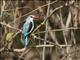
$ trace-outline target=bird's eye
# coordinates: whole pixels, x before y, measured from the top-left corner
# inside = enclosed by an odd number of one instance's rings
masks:
[[[31,18],[33,18],[32,15]]]

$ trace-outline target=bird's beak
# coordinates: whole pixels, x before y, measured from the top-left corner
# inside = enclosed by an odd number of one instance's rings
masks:
[[[35,19],[39,19],[41,17],[37,16],[32,17]]]

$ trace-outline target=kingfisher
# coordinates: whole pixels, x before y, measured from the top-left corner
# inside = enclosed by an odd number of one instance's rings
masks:
[[[32,20],[38,20],[39,18],[39,16],[30,15],[25,19],[25,23],[23,25],[23,30],[22,31],[23,35],[24,39],[23,37],[24,43],[24,47],[28,47],[27,46],[29,42],[28,38],[30,33],[33,31],[34,27],[34,21]]]

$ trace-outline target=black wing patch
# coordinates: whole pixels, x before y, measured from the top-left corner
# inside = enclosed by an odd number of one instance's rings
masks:
[[[28,31],[29,33],[32,28],[32,22],[30,22]]]

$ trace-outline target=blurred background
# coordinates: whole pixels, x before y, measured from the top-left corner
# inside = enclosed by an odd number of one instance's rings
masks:
[[[80,60],[80,28],[80,0],[0,0],[0,60]],[[35,15],[40,17],[39,21],[34,21],[34,23],[35,27],[33,31],[29,36],[29,41],[30,41],[25,51],[21,52],[16,51],[15,53],[14,49],[22,49],[23,47],[23,39],[22,28],[25,21],[25,19],[30,15]]]

